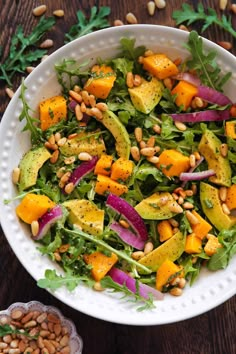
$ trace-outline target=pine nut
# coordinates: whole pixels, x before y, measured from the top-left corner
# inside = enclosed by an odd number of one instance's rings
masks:
[[[67,139],[66,137],[62,137],[64,138],[59,139],[57,143],[58,146],[61,147],[66,143]]]
[[[186,283],[186,282],[185,278],[180,278],[178,285],[179,288],[182,289],[185,287]]]
[[[144,54],[145,58],[146,57],[150,56],[154,54],[152,50],[146,50]]]
[[[230,211],[228,207],[224,202],[222,205],[222,209],[224,213],[224,214],[229,215],[230,215]]]
[[[50,157],[50,162],[51,164],[55,164],[57,161],[59,157],[59,150],[55,150],[52,154],[51,159]]]
[[[128,72],[126,76],[126,84],[128,87],[129,88],[133,88],[134,84],[134,80],[132,72]]]
[[[85,113],[87,108],[84,102],[81,102],[80,108],[82,113]]]
[[[169,89],[170,91],[172,89],[173,85],[173,81],[169,78],[165,78],[163,81],[165,87]]]
[[[161,127],[157,124],[155,124],[152,128],[153,130],[156,134],[160,134],[161,132]]]
[[[70,97],[79,103],[83,102],[82,101],[82,96],[78,93],[72,90],[70,90],[69,93]]]
[[[54,331],[57,337],[58,336],[59,336],[61,332],[61,328],[62,330],[61,325],[62,324],[56,324],[58,323],[54,324]]]
[[[159,9],[162,9],[166,7],[166,3],[165,0],[155,0],[156,7]]]
[[[56,132],[54,136],[55,138],[55,142],[58,142],[61,138],[61,133],[57,132],[57,134]]]
[[[101,284],[100,282],[95,282],[93,286],[93,289],[96,291],[104,291],[104,289]]]
[[[201,158],[201,156],[198,151],[196,151],[193,153],[196,159],[196,160],[200,160]]]
[[[191,154],[189,157],[190,167],[194,168],[196,165],[196,158],[194,154]]]
[[[172,218],[170,219],[169,220],[169,221],[171,225],[171,226],[176,227],[177,227],[179,226],[179,222],[176,220]]]
[[[226,0],[219,0],[219,6],[221,11],[222,9],[222,11],[226,9],[228,1]]]
[[[31,230],[32,234],[34,237],[38,234],[39,230],[39,224],[37,220],[33,220],[35,221],[32,221],[31,226]]]
[[[174,123],[177,129],[181,131],[185,131],[187,128],[185,124],[179,121],[175,121]]]
[[[34,320],[30,320],[29,322],[25,323],[24,328],[29,328],[33,327],[37,325],[37,322]]]
[[[52,341],[50,341],[46,339],[44,339],[44,345],[48,350],[50,354],[51,354],[55,353],[56,349],[55,348],[51,342]]]
[[[96,105],[96,100],[94,95],[89,95],[89,103],[91,107],[95,107]]]
[[[130,24],[136,24],[138,23],[137,19],[133,13],[129,12],[130,13],[127,13],[126,17],[126,21]]]
[[[132,146],[130,151],[132,156],[135,161],[139,161],[140,159],[140,155],[139,148],[136,146]]]
[[[8,347],[8,344],[4,342],[0,342],[0,349],[4,349]]]
[[[26,72],[30,74],[35,68],[34,66],[30,66],[26,67]]]
[[[142,148],[140,151],[141,155],[149,157],[154,156],[155,152],[154,148],[152,147],[145,147],[146,148]]]
[[[46,54],[42,56],[41,61],[42,62],[47,59],[49,55],[46,55]]]
[[[191,187],[192,192],[193,190],[193,195],[196,195],[197,193],[197,185],[196,184],[192,184]]]
[[[13,349],[9,349],[8,353],[11,354],[20,354],[20,350],[17,348],[11,348]]]
[[[75,107],[75,112],[76,118],[79,122],[80,121],[83,119],[83,113],[81,112],[81,108],[79,104],[78,103]]]
[[[182,24],[179,26],[180,31],[181,30],[185,30],[183,31],[189,32],[189,31],[188,27]]]
[[[70,354],[70,347],[69,346],[65,346],[65,347],[61,349],[60,354]]]
[[[64,163],[67,165],[74,163],[76,159],[75,156],[72,156],[68,157],[64,159]]]
[[[122,21],[118,19],[114,20],[114,24],[113,22],[114,26],[120,26],[124,25],[123,21]]]
[[[33,12],[33,15],[37,17],[42,15],[46,12],[47,8],[47,6],[45,5],[41,5],[39,6],[34,8],[32,12]]]
[[[201,108],[205,105],[204,104],[203,100],[199,97],[196,97],[194,98],[195,102],[197,108]]]
[[[57,174],[56,174],[58,178],[60,178],[64,175],[66,167],[65,169],[65,167],[61,167],[57,172]]]
[[[155,164],[157,164],[159,161],[159,157],[157,156],[150,156],[152,157],[147,157],[147,159],[150,163]]]
[[[194,205],[193,204],[189,202],[185,202],[183,205],[183,208],[186,209],[193,209],[194,207]]]
[[[73,139],[77,137],[79,135],[77,133],[73,133],[69,135],[68,138],[69,139]]]
[[[13,97],[14,93],[15,92],[11,89],[7,87],[5,90],[6,93],[10,99]]]
[[[143,64],[143,58],[144,60],[143,56],[139,56],[138,60],[139,64]]]
[[[144,255],[145,255],[153,251],[154,246],[152,242],[150,241],[146,243],[144,249]]]
[[[193,196],[193,191],[191,190],[185,190],[185,193],[187,197]]]
[[[231,4],[231,10],[235,15],[236,13],[236,4]]]
[[[124,219],[120,219],[119,222],[119,224],[123,227],[127,229],[130,227],[129,223],[125,220]]]
[[[66,194],[71,194],[73,191],[75,187],[75,185],[71,182],[67,184],[64,189]]]
[[[47,141],[48,142],[45,142],[44,146],[49,149],[51,150],[55,150],[54,151],[58,149],[58,148],[57,144],[51,144]]]
[[[21,310],[15,309],[17,310],[12,311],[11,314],[11,318],[15,320],[19,320],[21,317],[22,319],[23,313]]]
[[[147,3],[147,7],[148,13],[150,16],[153,16],[155,12],[155,8],[156,6],[154,1],[150,1]]]
[[[54,44],[53,40],[49,39],[47,39],[43,41],[39,46],[40,48],[44,49],[51,48]]]
[[[169,210],[173,212],[174,213],[182,213],[183,211],[182,207],[179,205],[174,203],[170,203],[169,208]]]
[[[65,183],[68,181],[70,176],[71,176],[71,172],[67,171],[69,172],[64,173],[60,180]]]
[[[152,136],[148,139],[147,143],[147,147],[154,147],[155,145],[155,138],[156,137]]]
[[[145,140],[144,142],[143,140],[138,144],[140,145],[140,149],[147,147],[146,146]]]
[[[174,296],[181,296],[182,294],[182,289],[181,289],[177,287],[174,288],[173,287],[170,291],[170,294]]]
[[[64,10],[60,9],[53,11],[53,15],[57,17],[59,17],[59,18],[64,16]]]
[[[173,286],[175,286],[179,284],[180,279],[181,278],[177,277],[175,278],[170,281],[170,285]]]
[[[142,82],[141,76],[136,74],[135,74],[133,78],[133,85],[136,87],[140,86]]]
[[[143,256],[144,258],[144,252],[142,251],[136,251],[132,253],[131,257],[136,260],[140,260]]]
[[[13,169],[12,176],[12,181],[15,185],[16,184],[19,182],[20,176],[20,169],[21,168],[17,167]]]
[[[96,107],[101,111],[103,112],[108,110],[108,107],[106,103],[100,102],[98,103],[96,103]]]
[[[225,202],[227,197],[227,188],[225,187],[220,187],[219,192],[219,197],[222,202]]]
[[[232,45],[233,47],[232,43],[231,43],[227,41],[218,41],[217,44],[221,46],[223,48],[227,50],[228,50],[232,49]]]
[[[220,148],[220,152],[222,156],[222,157],[226,157],[228,153],[228,145],[226,144],[221,144]]]
[[[89,153],[85,152],[80,152],[78,156],[79,160],[84,161],[91,161],[92,157]]]
[[[69,339],[68,335],[64,335],[60,341],[60,343],[62,346],[66,346],[68,344],[69,340]]]
[[[134,131],[134,134],[137,142],[140,143],[142,140],[143,136],[142,132],[142,128],[138,127],[136,127]],[[146,144],[145,145],[146,147]]]
[[[96,107],[92,107],[94,108],[91,108],[90,112],[92,116],[93,116],[99,120],[102,120],[103,118],[103,113]]]
[[[184,202],[184,198],[181,196],[179,196],[178,201],[178,202],[181,206]]]
[[[188,220],[191,225],[195,225],[199,224],[199,221],[197,217],[193,214],[192,213],[190,210],[186,210],[185,214]]]
[[[82,99],[87,107],[88,106],[90,105],[89,98],[89,94],[86,90],[84,90],[82,91],[81,92]]]

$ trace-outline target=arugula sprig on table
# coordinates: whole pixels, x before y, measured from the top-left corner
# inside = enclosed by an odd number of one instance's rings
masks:
[[[92,32],[97,29],[102,29],[110,26],[110,25],[107,19],[110,13],[110,7],[105,6],[101,6],[99,9],[95,6],[94,5],[91,9],[90,17],[87,19],[82,11],[80,10],[76,13],[78,22],[74,25],[73,25],[65,36],[65,41],[66,43],[71,41],[82,36]]]
[[[12,86],[12,79],[16,73],[24,73],[26,68],[26,67],[30,66],[40,59],[48,52],[44,49],[36,48],[37,44],[43,35],[49,30],[50,30],[55,23],[55,19],[52,17],[47,18],[41,17],[37,25],[33,29],[31,33],[27,36],[24,35],[22,26],[18,26],[16,31],[11,40],[10,52],[8,56],[3,63],[0,64],[0,79],[6,82],[10,86]]]
[[[202,21],[203,23],[201,30],[201,33],[205,31],[208,27],[214,24],[218,26],[224,30],[228,32],[234,37],[236,38],[236,32],[232,26],[231,18],[223,14],[220,19],[216,12],[213,8],[209,8],[205,11],[203,4],[199,3],[195,11],[189,4],[182,4],[181,10],[173,11],[172,17],[176,22],[177,26],[185,22],[188,26],[198,21]]]

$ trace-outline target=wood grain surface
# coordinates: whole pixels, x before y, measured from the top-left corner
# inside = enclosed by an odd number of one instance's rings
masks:
[[[128,326],[109,323],[93,318],[74,310],[56,299],[46,291],[38,288],[35,281],[26,271],[19,262],[8,244],[3,232],[0,229],[0,310],[7,308],[11,304],[18,301],[26,302],[32,300],[37,300],[49,305],[52,304],[60,309],[64,314],[75,322],[77,329],[84,341],[84,354],[186,354],[236,354],[236,297],[232,298],[216,308],[204,314],[191,319],[174,324],[159,326]],[[132,11],[136,16],[139,23],[161,24],[175,27],[175,23],[172,17],[173,10],[180,8],[182,1],[176,0],[166,0],[166,8],[155,12],[153,18],[147,13],[147,0],[105,0],[101,1],[81,0],[50,0],[46,1],[8,0],[1,0],[0,27],[0,44],[3,48],[3,61],[9,53],[10,40],[19,24],[23,26],[25,33],[29,33],[39,20],[32,15],[32,10],[35,6],[45,3],[47,7],[47,16],[57,9],[62,9],[66,12],[63,18],[57,19],[56,24],[47,36],[54,40],[54,46],[50,49],[50,53],[63,45],[65,32],[76,22],[76,13],[80,8],[87,16],[90,12],[90,8],[94,5],[99,6],[106,5],[111,7],[111,14],[108,19],[112,26],[115,19],[119,19],[126,23],[125,14]],[[214,41],[232,41],[232,37],[228,34],[215,26],[212,26],[202,35]],[[2,117],[9,100],[5,93],[5,86],[1,83],[0,90],[0,112]],[[206,8],[213,7],[220,16],[219,0],[201,1]],[[14,90],[18,87],[21,78],[17,75],[14,79]],[[197,30],[201,30],[201,22],[191,27]],[[196,7],[199,1],[186,1]],[[233,15],[233,24],[235,21],[235,15]],[[231,51],[236,54],[234,47]],[[225,12],[229,14],[229,7]]]

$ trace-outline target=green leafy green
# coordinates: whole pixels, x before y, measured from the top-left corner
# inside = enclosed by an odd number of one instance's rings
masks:
[[[135,39],[125,38],[121,38],[120,43],[121,43],[122,53],[123,56],[128,59],[134,61],[139,58],[138,57],[143,55],[146,49],[145,46],[141,46],[135,47]]]
[[[203,23],[202,27],[201,32],[204,32],[208,27],[212,25],[216,25],[228,32],[234,37],[236,38],[236,32],[233,28],[231,20],[231,17],[228,18],[223,14],[221,18],[218,17],[217,12],[213,8],[209,7],[205,11],[203,4],[199,3],[196,9],[193,9],[189,4],[183,3],[181,10],[173,11],[172,16],[175,21],[177,25],[186,22],[187,25],[191,25],[193,23],[197,21],[201,21]]]
[[[32,31],[28,36],[24,36],[23,30],[22,26],[19,26],[16,31],[11,40],[10,52],[8,56],[3,63],[0,64],[0,79],[6,82],[10,87],[12,84],[12,79],[16,73],[24,73],[27,66],[31,66],[47,52],[43,49],[36,49],[35,47],[43,35],[49,30],[50,30],[55,23],[55,19],[52,17],[46,18],[42,16],[37,24]]]
[[[102,29],[110,26],[110,25],[107,19],[110,13],[110,7],[105,6],[101,6],[99,9],[95,6],[94,5],[91,9],[90,17],[87,19],[82,11],[80,9],[77,13],[77,20],[78,22],[74,25],[73,25],[65,36],[66,39],[65,42],[69,42],[75,39],[92,32],[95,30]]]
[[[191,31],[189,35],[187,44],[186,45],[187,49],[190,51],[192,58],[186,62],[189,69],[192,69],[196,71],[197,75],[201,80],[202,84],[213,88],[221,92],[223,86],[231,76],[231,73],[228,73],[222,77],[221,70],[216,61],[216,51],[211,51],[207,53],[204,52],[203,41],[196,31]]]

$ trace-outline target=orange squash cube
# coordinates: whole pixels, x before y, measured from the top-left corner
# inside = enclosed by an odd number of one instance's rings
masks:
[[[213,235],[208,235],[208,240],[204,248],[205,253],[209,256],[211,256],[216,253],[219,248],[222,248],[222,244],[219,242],[217,237]]]
[[[185,248],[185,252],[189,254],[201,253],[202,249],[202,240],[195,235],[194,233],[187,235],[186,240]]]
[[[132,174],[134,165],[132,161],[121,157],[115,161],[112,165],[111,170],[111,179],[118,181],[120,180],[124,181],[128,179],[131,175]]]
[[[113,86],[116,79],[116,76],[112,68],[108,66],[104,65],[98,66],[100,65],[95,65],[92,69],[92,73],[95,75],[89,79],[88,80],[85,84],[84,89],[85,90],[91,94],[92,94],[97,98],[106,99],[108,96]]]
[[[125,185],[121,184],[116,181],[112,180],[110,177],[99,174],[97,175],[97,179],[95,187],[95,192],[100,195],[103,195],[110,192],[118,196],[128,192],[128,187]]]
[[[143,58],[143,68],[159,79],[162,80],[166,78],[177,74],[178,73],[178,69],[176,65],[164,54],[154,54]]]
[[[163,242],[167,240],[173,236],[173,229],[169,221],[167,220],[163,220],[159,222],[157,226],[157,230],[159,234],[160,242]]]
[[[236,139],[236,121],[228,121],[227,123],[226,121],[225,130],[226,136],[232,138],[232,139]]]
[[[236,209],[236,184],[231,185],[228,189],[227,187],[227,190],[226,205],[228,206],[229,210]]]
[[[212,228],[212,226],[204,219],[194,210],[193,209],[192,213],[199,221],[199,223],[194,225],[191,225],[192,230],[196,237],[200,238],[202,240],[209,232]]]
[[[187,110],[190,106],[193,98],[197,95],[198,91],[197,87],[187,82],[183,81],[179,81],[179,83],[172,89],[171,94],[173,95],[177,94],[177,96],[175,102],[178,107],[183,106],[183,110]]]
[[[155,165],[168,177],[179,176],[182,172],[186,172],[190,167],[190,161],[189,157],[184,155],[178,151],[174,149],[167,149],[169,150],[164,150],[159,156],[159,162]]]
[[[178,276],[181,276],[182,268],[177,265],[173,262],[167,259],[161,265],[157,271],[156,276],[156,289],[160,291],[162,291],[163,286],[164,286],[167,284],[173,279]]]
[[[44,101],[39,104],[39,109],[41,128],[44,131],[48,129],[50,127],[56,124],[63,119],[67,119],[67,104],[66,99],[62,96],[54,96]]]
[[[112,253],[110,257],[102,253],[102,252],[97,251],[90,254],[88,254],[84,255],[84,259],[86,263],[91,265],[92,266],[91,273],[94,279],[94,280],[99,281],[103,278],[114,265],[118,260],[118,258],[116,254]]]
[[[96,175],[101,174],[107,176],[109,176],[111,172],[111,168],[113,159],[113,156],[104,154],[103,153],[97,162],[94,170],[94,174]]]

